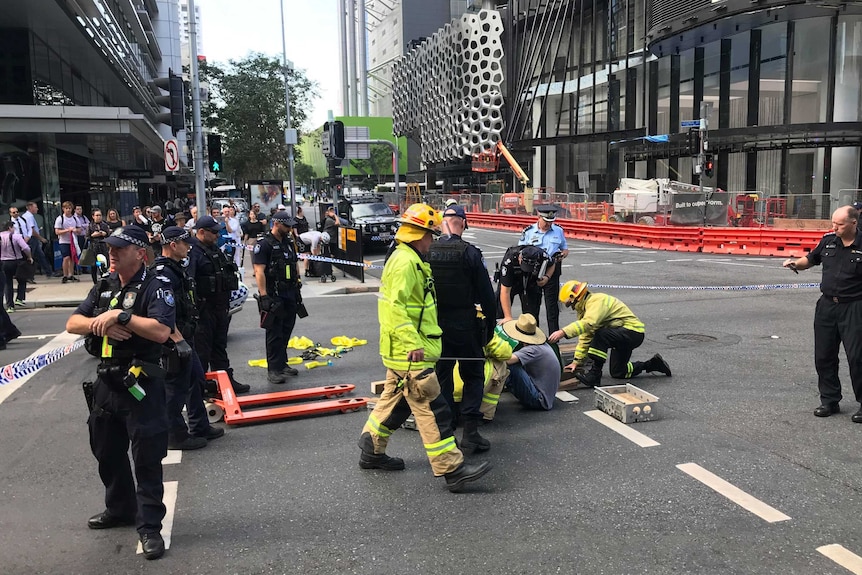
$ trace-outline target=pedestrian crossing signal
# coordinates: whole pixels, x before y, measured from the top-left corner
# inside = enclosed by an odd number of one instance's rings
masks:
[[[221,140],[220,135],[214,134],[207,134],[207,147],[209,163],[209,170],[214,173],[218,173],[222,171],[222,163]]]

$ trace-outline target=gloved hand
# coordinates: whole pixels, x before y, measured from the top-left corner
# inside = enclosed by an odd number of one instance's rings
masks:
[[[192,349],[188,342],[184,340],[175,343],[176,352],[178,356],[181,360],[185,360],[191,357]]]
[[[265,295],[255,294],[254,297],[258,303],[258,309],[260,313],[272,311],[273,300],[271,296]]]

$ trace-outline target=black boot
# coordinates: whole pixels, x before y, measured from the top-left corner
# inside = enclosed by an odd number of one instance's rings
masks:
[[[474,453],[486,451],[490,449],[490,442],[479,434],[478,427],[480,420],[475,418],[468,418],[464,420],[464,429],[460,449],[466,453]]]
[[[361,451],[359,466],[363,469],[378,469],[386,471],[396,471],[405,469],[405,465],[403,459],[399,458],[391,457],[386,454],[375,454]]]
[[[671,370],[668,363],[664,360],[660,354],[655,354],[646,364],[643,371],[652,372],[658,372],[663,374],[666,376],[671,376]]]
[[[234,372],[233,368],[229,368],[225,371],[228,373],[234,392],[238,394],[245,393],[250,391],[250,386],[239,382],[234,378]]]
[[[605,360],[589,356],[586,361],[583,373],[575,372],[575,377],[583,384],[590,387],[595,387],[601,385],[602,370]]]
[[[486,474],[491,468],[490,462],[483,462],[476,464],[468,464],[463,462],[456,470],[444,475],[447,487],[450,492],[456,493],[461,491],[466,484],[477,480]]]

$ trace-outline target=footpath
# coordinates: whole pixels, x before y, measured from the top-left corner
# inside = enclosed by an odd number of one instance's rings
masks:
[[[86,297],[93,285],[91,277],[87,274],[80,274],[78,282],[62,283],[62,278],[37,276],[35,283],[28,284],[25,305],[21,310],[54,307],[75,307]],[[302,298],[369,292],[379,291],[379,279],[366,274],[366,278],[364,283],[350,276],[345,276],[339,269],[333,269],[337,280],[323,283],[314,277],[303,278]],[[251,296],[256,290],[256,283],[251,270],[246,268],[243,281],[250,290],[246,305],[255,303]]]

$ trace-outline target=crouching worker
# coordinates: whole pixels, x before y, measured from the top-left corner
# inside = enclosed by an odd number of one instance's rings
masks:
[[[557,342],[563,338],[579,338],[573,361],[565,369],[574,373],[576,378],[585,385],[592,387],[601,385],[602,369],[608,357],[608,350],[612,349],[610,356],[609,373],[613,379],[626,379],[634,377],[643,372],[659,372],[671,377],[671,368],[659,353],[647,361],[630,362],[632,352],[643,343],[645,329],[644,325],[621,300],[606,294],[589,292],[587,283],[572,280],[561,286],[559,298],[564,305],[575,310],[578,320],[551,334],[548,341]]]
[[[404,213],[395,237],[397,245],[384,266],[378,304],[378,318],[380,325],[380,353],[387,372],[383,393],[363,428],[358,442],[361,452],[359,464],[361,468],[395,471],[404,469],[404,460],[385,454],[389,438],[406,420],[412,412],[434,475],[445,477],[447,488],[453,492],[460,491],[466,484],[482,477],[491,467],[489,463],[467,464],[455,441],[451,409],[442,394],[433,366],[441,354],[441,331],[437,319],[437,304],[430,266],[425,260],[432,243],[432,235],[441,222],[440,213],[425,204],[413,204]]]
[[[509,390],[523,406],[530,409],[551,410],[560,384],[560,363],[553,349],[547,342],[545,334],[537,326],[537,319],[531,314],[521,314],[517,320],[510,320],[501,326],[505,335],[517,345],[506,363],[509,367],[509,375],[506,383]]]

